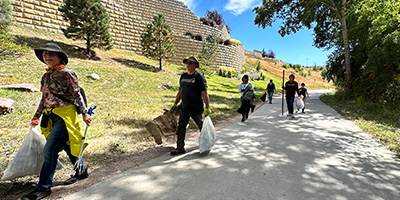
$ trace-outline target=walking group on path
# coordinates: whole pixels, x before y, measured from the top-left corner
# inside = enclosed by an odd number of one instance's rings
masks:
[[[35,190],[23,196],[22,200],[42,199],[50,195],[53,178],[56,168],[58,158],[58,154],[62,149],[66,152],[72,164],[80,163],[72,174],[70,179],[66,180],[64,184],[72,184],[89,176],[88,171],[84,164],[80,154],[87,145],[81,132],[78,118],[78,114],[82,114],[83,120],[88,127],[91,122],[91,116],[87,109],[86,100],[84,94],[78,84],[78,80],[77,76],[73,71],[66,67],[68,63],[68,57],[56,43],[48,43],[43,47],[35,50],[35,54],[39,60],[46,64],[47,68],[41,80],[41,88],[42,96],[36,112],[30,123],[33,126],[41,125],[42,133],[46,136],[47,141],[44,147],[44,162],[40,172],[39,181]],[[173,155],[185,154],[185,144],[186,128],[191,117],[201,132],[204,117],[212,113],[210,107],[209,96],[207,92],[207,82],[204,76],[195,70],[199,67],[199,63],[195,57],[190,57],[182,60],[188,71],[180,76],[179,83],[179,90],[171,109],[175,109],[181,100],[178,127],[176,132],[177,136],[176,147],[170,154]],[[242,113],[242,123],[248,118],[250,110],[253,112],[255,108],[254,102],[255,96],[254,91],[254,87],[249,81],[248,75],[242,76],[242,82],[239,86],[241,105],[238,112]],[[289,114],[288,116],[293,117],[293,104],[295,93],[300,95],[305,104],[305,96],[308,95],[303,83],[299,91],[297,82],[294,81],[294,75],[289,75],[290,80],[283,87],[286,91],[286,98]],[[272,96],[276,90],[273,82],[271,79],[265,91],[268,92],[268,102],[272,105]]]

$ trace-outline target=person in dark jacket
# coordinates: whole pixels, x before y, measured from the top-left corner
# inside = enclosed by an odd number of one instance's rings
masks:
[[[296,92],[300,97],[298,84],[295,80],[294,82],[295,77],[292,73],[289,77],[289,79],[282,88],[286,91],[286,100],[288,111],[288,117],[293,118],[294,118],[293,111],[294,111],[294,107],[293,105]]]
[[[175,150],[171,151],[171,155],[176,155],[185,153],[184,142],[186,134],[186,127],[189,122],[189,119],[192,118],[197,125],[200,131],[201,131],[203,123],[203,111],[205,116],[211,115],[211,111],[209,107],[209,97],[207,91],[207,84],[206,80],[203,75],[196,71],[196,68],[199,68],[199,63],[194,57],[190,57],[182,61],[186,65],[187,73],[182,74],[179,81],[180,85],[175,101],[171,109],[175,109],[180,100],[182,100],[181,109],[180,109],[178,126],[177,135],[177,147]],[[205,109],[203,108],[205,103]]]
[[[266,91],[268,95],[269,103],[272,104],[272,99],[273,95],[276,90],[275,85],[273,82],[273,80],[271,79],[267,86]]]
[[[50,195],[53,178],[56,168],[58,158],[58,154],[62,149],[66,152],[72,164],[75,164],[78,158],[83,136],[80,130],[79,120],[77,112],[78,108],[83,117],[83,121],[89,126],[91,122],[91,117],[86,109],[83,97],[79,88],[77,75],[71,70],[66,67],[68,60],[67,56],[57,44],[53,43],[48,43],[43,47],[35,50],[35,54],[39,60],[47,65],[46,73],[42,76],[41,83],[41,87],[42,97],[37,110],[31,122],[31,126],[39,125],[39,119],[42,115],[41,126],[42,134],[45,135],[47,141],[44,147],[44,162],[40,172],[39,181],[35,190],[26,195],[21,198],[23,200],[41,199]],[[83,179],[88,177],[88,173],[81,159],[80,170],[65,182],[68,183],[73,183],[78,180]],[[76,103],[76,107],[72,102]],[[86,147],[87,143],[83,146]]]

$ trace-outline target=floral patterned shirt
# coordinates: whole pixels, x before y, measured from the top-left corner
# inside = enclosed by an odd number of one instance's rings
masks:
[[[49,108],[64,107],[70,105],[72,101],[80,110],[83,115],[87,115],[88,114],[84,100],[80,92],[80,88],[78,84],[78,79],[76,74],[71,70],[65,67],[60,68],[54,68],[49,72],[44,74],[41,79],[41,87],[42,97],[37,110],[33,118],[38,118],[42,115],[45,108]],[[68,102],[64,101],[56,96],[61,96],[70,101]]]

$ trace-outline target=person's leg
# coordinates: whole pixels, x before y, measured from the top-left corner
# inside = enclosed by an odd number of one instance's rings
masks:
[[[199,129],[199,131],[201,131],[203,124],[203,113],[201,112],[197,113],[194,113],[190,115],[191,117],[194,121],[198,127]]]
[[[294,102],[294,96],[292,97],[288,97],[286,98],[288,106],[288,111],[290,115],[292,115],[294,110],[293,104]]]
[[[245,101],[245,119],[248,119],[249,114],[251,105],[250,103],[252,102],[248,101]]]
[[[268,91],[269,101],[271,104],[272,102],[273,91]]]
[[[305,113],[304,109],[305,111],[306,99],[304,96],[303,101],[304,105],[302,109],[302,113]]]
[[[46,143],[44,147],[44,162],[41,170],[39,179],[38,188],[50,188],[52,183],[53,177],[57,164],[58,154],[62,148],[68,140],[68,133],[66,128],[65,123],[62,118],[52,113],[50,116],[53,126],[51,132],[48,137]]]
[[[178,153],[182,152],[184,151],[184,147],[185,143],[184,142],[186,134],[186,127],[189,122],[190,117],[189,113],[185,112],[181,110],[180,112],[178,125],[177,136],[177,149],[175,150],[179,151],[175,153]],[[175,154],[174,153],[170,152],[173,154]]]
[[[52,120],[52,129],[48,137],[45,145],[43,150],[44,152],[44,162],[41,169],[38,184],[36,189],[29,194],[25,195],[21,198],[22,200],[37,199],[41,199],[50,195],[51,193],[51,187],[55,170],[57,165],[58,155],[59,152],[68,140],[68,134],[66,128],[65,123],[62,118],[52,113],[49,118]]]

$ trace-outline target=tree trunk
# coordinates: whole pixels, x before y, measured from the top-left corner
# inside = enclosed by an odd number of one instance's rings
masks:
[[[348,36],[348,31],[346,19],[346,0],[342,0],[342,18],[340,19],[341,21],[343,41],[344,42],[345,60],[345,72],[346,70],[345,79],[345,83],[347,99],[351,99],[352,93],[351,88],[352,82],[351,67],[350,54],[350,50]]]
[[[90,51],[91,53],[90,45],[91,47],[90,42],[90,36],[91,35],[87,34],[86,39],[86,53],[89,58],[91,58]]]
[[[160,56],[159,61],[159,65],[161,71],[162,69],[162,58]]]

